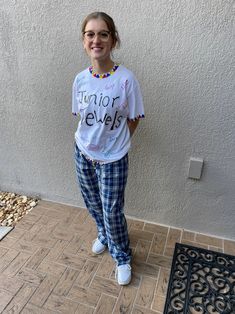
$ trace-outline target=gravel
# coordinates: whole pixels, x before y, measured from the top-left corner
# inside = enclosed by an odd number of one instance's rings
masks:
[[[0,191],[0,226],[12,226],[14,227],[17,223],[19,221],[29,212],[37,205],[38,201],[37,199],[33,198],[23,195],[21,195],[9,192],[4,192]]]

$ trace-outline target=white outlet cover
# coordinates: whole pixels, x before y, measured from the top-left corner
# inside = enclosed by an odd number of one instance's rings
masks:
[[[194,179],[198,179],[198,181],[201,177],[203,165],[204,162],[202,158],[197,158],[191,157],[190,160],[188,173],[188,177]]]

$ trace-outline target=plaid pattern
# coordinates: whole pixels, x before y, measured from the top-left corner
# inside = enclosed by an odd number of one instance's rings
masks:
[[[124,214],[124,195],[128,172],[128,156],[127,154],[121,159],[112,163],[100,164],[87,159],[81,152],[75,143],[75,156],[76,170],[79,183],[84,201],[90,213],[96,222],[98,233],[98,237],[101,243],[108,246],[111,255],[117,263],[119,265],[130,263],[131,257],[131,250],[129,247],[129,239],[126,220]]]

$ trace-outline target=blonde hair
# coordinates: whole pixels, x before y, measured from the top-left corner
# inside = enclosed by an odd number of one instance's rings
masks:
[[[84,34],[86,26],[89,21],[93,19],[102,19],[106,24],[111,35],[113,42],[113,47],[120,47],[120,40],[119,35],[114,22],[112,18],[107,14],[103,12],[92,12],[94,13],[90,13],[84,20],[81,27],[82,35]]]

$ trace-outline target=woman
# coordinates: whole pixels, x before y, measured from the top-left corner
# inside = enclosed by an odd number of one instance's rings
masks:
[[[75,157],[78,180],[85,203],[96,223],[98,235],[92,246],[92,252],[99,255],[107,248],[117,264],[116,273],[117,282],[121,285],[127,285],[131,280],[131,250],[129,246],[129,240],[126,220],[124,214],[124,195],[128,172],[128,152],[131,143],[130,139],[136,129],[140,118],[144,117],[144,109],[139,85],[132,72],[121,65],[114,62],[111,57],[112,50],[120,44],[119,36],[112,18],[104,12],[94,12],[87,16],[82,25],[83,46],[91,62],[91,66],[78,74],[74,80],[73,89],[73,101],[72,108],[73,114],[81,116],[75,136]]]

